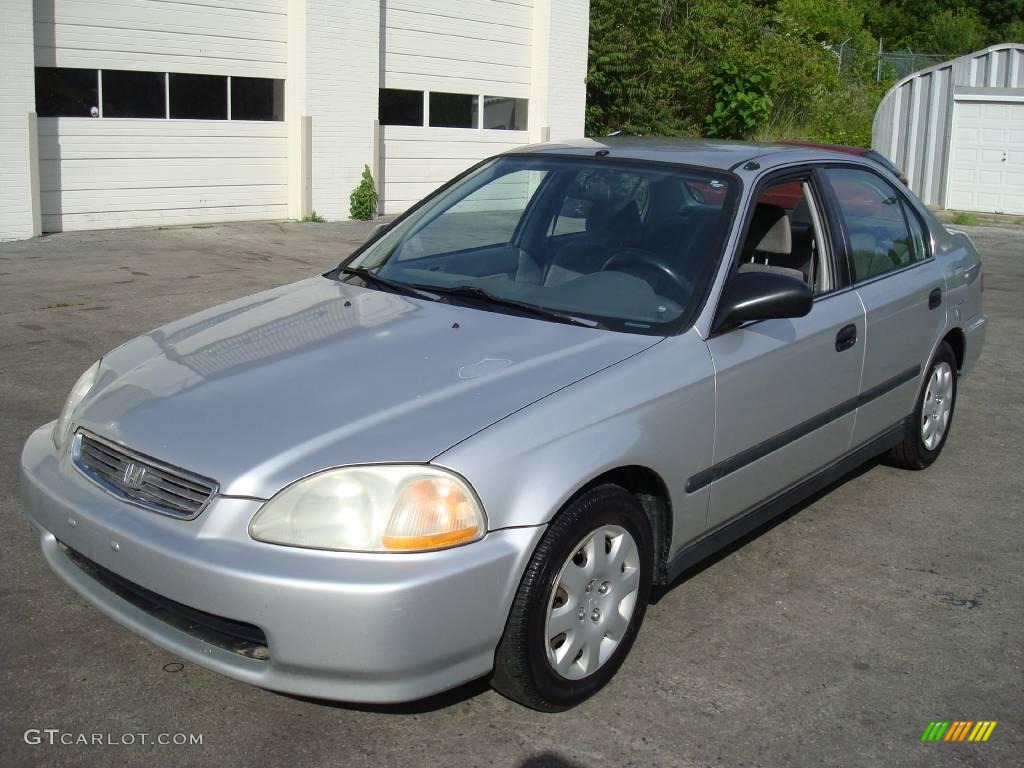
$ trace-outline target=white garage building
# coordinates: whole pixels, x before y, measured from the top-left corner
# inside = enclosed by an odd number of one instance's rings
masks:
[[[960,210],[1024,215],[1024,44],[999,44],[915,73],[899,81],[885,96],[875,114],[871,145],[904,171],[913,190],[929,205]]]
[[[0,63],[0,240],[66,230],[302,217],[313,211],[330,220],[348,217],[348,198],[366,164],[375,174],[383,213],[397,213],[478,159],[525,143],[583,135],[589,0],[1,0],[4,37]]]

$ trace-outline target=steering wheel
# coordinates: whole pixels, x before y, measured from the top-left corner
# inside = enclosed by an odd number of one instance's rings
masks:
[[[604,264],[601,270],[608,271],[613,270],[631,272],[630,267],[640,272],[639,276],[651,285],[652,289],[657,290],[656,285],[662,282],[662,278],[667,278],[672,287],[678,291],[678,295],[670,298],[678,299],[682,304],[689,298],[693,291],[692,283],[677,273],[672,265],[660,255],[650,251],[639,249],[627,249],[613,254]],[[656,278],[653,282],[643,275],[644,272],[651,274]]]

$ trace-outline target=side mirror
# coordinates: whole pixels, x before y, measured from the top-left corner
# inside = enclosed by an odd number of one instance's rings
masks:
[[[391,223],[379,224],[369,231],[370,233],[364,243],[369,243],[381,237],[384,232],[391,228]]]
[[[813,302],[813,293],[807,284],[801,280],[785,275],[759,271],[755,272],[740,272],[731,276],[725,286],[712,327],[712,333],[717,333],[749,321],[779,318],[792,318],[805,316],[810,312]]]

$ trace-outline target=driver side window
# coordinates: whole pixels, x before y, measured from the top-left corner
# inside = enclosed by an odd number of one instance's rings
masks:
[[[739,259],[738,271],[743,272],[767,271],[788,276],[806,282],[817,295],[830,291],[833,284],[824,256],[826,245],[817,203],[808,176],[766,186],[760,193],[755,204]]]

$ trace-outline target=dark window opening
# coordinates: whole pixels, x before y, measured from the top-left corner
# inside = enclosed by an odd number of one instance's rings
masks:
[[[235,120],[284,121],[284,81],[275,79],[240,77],[231,77],[231,118]]]
[[[473,95],[431,92],[430,99],[429,124],[432,127],[477,128],[478,97]]]
[[[227,80],[226,76],[181,74],[171,73],[169,77],[170,81],[170,118],[175,119],[201,119],[222,120],[227,119]]]
[[[102,87],[103,116],[117,118],[166,118],[165,74],[156,72],[104,70],[102,74]]]
[[[387,125],[423,126],[424,119],[424,100],[422,91],[398,89],[379,89],[379,124]]]
[[[488,129],[521,130],[527,130],[528,108],[528,99],[485,96],[484,117],[483,128]]]
[[[52,68],[41,67],[35,69],[36,114],[40,117],[83,117],[98,116],[98,77],[96,69]]]

